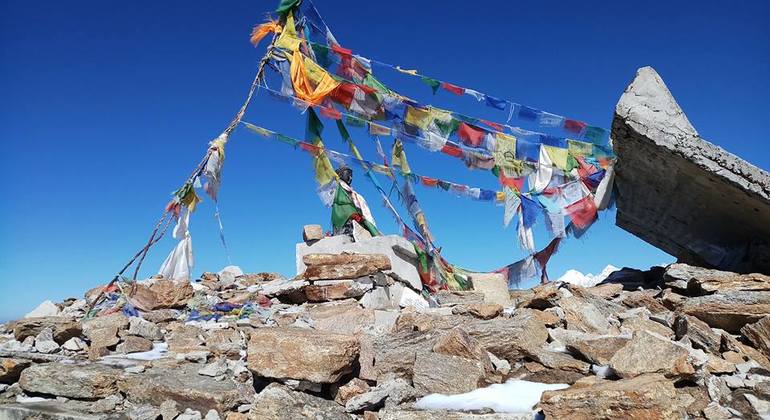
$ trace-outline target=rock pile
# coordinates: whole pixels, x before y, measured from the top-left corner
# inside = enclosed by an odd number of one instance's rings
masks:
[[[72,299],[32,312],[30,317],[3,325],[0,347],[0,418],[141,419],[520,419],[542,412],[546,418],[592,419],[597,418],[758,418],[770,414],[770,276],[731,273],[674,264],[664,269],[653,290],[608,283],[588,288],[554,282],[529,290],[499,291],[497,276],[476,277],[476,291],[443,291],[427,297],[412,289],[407,278],[394,274],[394,257],[384,252],[325,252],[297,252],[304,268],[293,280],[269,273],[245,274],[233,266],[192,283],[155,279],[139,282],[127,294],[135,312],[120,310],[87,319],[85,299]],[[504,412],[504,402],[484,404],[463,395],[522,380],[554,385],[516,412]],[[420,398],[435,393],[453,396],[464,405],[431,406]],[[515,393],[502,395],[508,402],[524,397]]]

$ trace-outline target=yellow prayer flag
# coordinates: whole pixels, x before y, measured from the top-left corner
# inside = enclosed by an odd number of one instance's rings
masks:
[[[575,157],[593,156],[593,144],[575,140],[568,140],[568,148],[569,154]]]
[[[281,48],[291,51],[298,49],[302,40],[297,35],[293,15],[290,11],[287,16],[286,21],[279,36],[276,41],[275,46]]]
[[[516,137],[499,132],[495,134],[496,142],[496,146],[493,155],[496,165],[504,168],[516,164]]]
[[[337,178],[337,175],[328,157],[324,151],[324,143],[319,139],[314,143],[319,149],[314,155],[313,165],[315,172],[315,178],[318,184],[322,186]]]
[[[418,128],[424,131],[432,121],[432,113],[430,109],[425,109],[417,108],[407,105],[406,115],[405,119],[406,123]]]
[[[568,149],[552,146],[546,145],[542,145],[543,148],[548,155],[554,165],[558,168],[563,170],[567,170]]]
[[[317,105],[333,90],[340,84],[327,72],[311,60],[306,60],[313,65],[308,67],[312,69],[310,76],[305,64],[304,55],[296,48],[291,56],[291,61],[290,70],[292,83],[296,96],[300,99],[307,102],[312,105]],[[311,78],[316,79],[314,83]]]

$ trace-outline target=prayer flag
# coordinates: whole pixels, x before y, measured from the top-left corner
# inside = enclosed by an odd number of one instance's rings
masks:
[[[432,121],[432,114],[430,109],[424,108],[418,108],[408,105],[407,104],[406,109],[405,122],[408,124],[420,129],[421,130],[425,130]]]
[[[549,185],[553,172],[553,165],[548,154],[545,149],[545,147],[541,147],[540,151],[538,169],[534,174],[534,181],[532,184],[533,191],[537,192],[541,192]]]
[[[560,137],[542,134],[540,136],[540,142],[545,145],[563,148],[567,149],[567,139]]]
[[[441,82],[437,80],[422,76],[421,78],[422,82],[431,87],[433,94],[435,95],[437,91],[441,84]]]
[[[247,122],[243,122],[244,125],[250,130],[264,137],[270,137],[273,133],[271,131],[261,127],[252,124]]]
[[[484,130],[472,126],[463,122],[459,124],[458,131],[458,135],[463,141],[466,145],[473,147],[479,147],[481,144],[485,134]]]
[[[561,116],[542,111],[541,110],[539,117],[539,125],[543,127],[561,127],[563,124],[565,118]]]
[[[341,119],[341,115],[340,111],[330,106],[328,107],[320,107],[319,113],[324,117],[327,118],[335,120],[339,120]]]
[[[540,144],[538,143],[531,142],[525,139],[521,138],[516,141],[516,157],[521,160],[524,159],[533,162],[538,162],[540,155]]]
[[[411,174],[411,170],[406,157],[402,142],[398,139],[396,139],[393,144],[391,156],[391,165],[395,167],[400,167],[402,174]]]
[[[482,201],[491,201],[495,200],[497,193],[496,191],[481,189],[480,192],[478,199]]]
[[[579,141],[575,140],[567,140],[569,153],[572,157],[592,156],[594,148],[593,144]]]
[[[540,111],[536,109],[523,105],[519,107],[518,117],[523,120],[532,121],[537,121]]]
[[[442,87],[446,90],[456,95],[462,95],[464,92],[464,88],[445,82],[442,82]]]
[[[500,167],[506,167],[516,162],[516,137],[502,133],[495,133],[496,140],[495,143],[495,147],[493,154],[496,164]]]
[[[454,157],[461,158],[463,157],[463,150],[458,147],[447,143],[441,150],[442,152],[446,154]]]
[[[494,108],[501,110],[504,110],[507,104],[507,101],[487,95],[485,95],[485,100],[487,105]]]
[[[373,123],[369,122],[369,133],[370,135],[379,136],[379,135],[388,136],[391,134],[391,129],[388,127]]]
[[[592,197],[587,196],[580,200],[567,206],[565,209],[573,224],[580,229],[585,229],[593,223],[597,215],[597,208]]]
[[[505,188],[505,196],[504,219],[503,221],[506,228],[509,225],[510,221],[518,210],[521,201],[517,193],[513,189],[509,188]]]
[[[464,92],[464,93],[469,95],[473,97],[478,101],[480,102],[484,100],[485,95],[477,91],[470,89],[466,88]]]
[[[529,228],[534,225],[538,214],[541,210],[540,205],[525,195],[522,195],[521,198],[522,220],[525,227]]]
[[[569,119],[565,119],[563,127],[565,130],[577,134],[581,134],[587,125],[585,122]]]
[[[605,142],[606,130],[602,128],[593,126],[586,127],[584,135],[586,139],[595,144],[604,144]]]

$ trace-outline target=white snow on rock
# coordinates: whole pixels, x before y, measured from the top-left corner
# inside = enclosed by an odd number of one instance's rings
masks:
[[[25,318],[42,317],[53,316],[57,316],[61,313],[59,307],[49,300],[46,300],[37,307],[30,312],[25,315]]]
[[[568,388],[568,384],[548,384],[512,379],[502,384],[494,384],[484,388],[480,388],[467,393],[454,395],[430,394],[418,400],[415,404],[416,408],[428,410],[478,410],[487,408],[499,413],[533,413],[533,407],[540,401],[541,395],[544,391],[557,390]]]
[[[557,281],[559,281],[577,285],[583,287],[591,287],[597,285],[608,277],[612,273],[620,269],[612,265],[607,265],[600,274],[596,275],[590,274],[584,274],[579,271],[572,269],[566,271]]]

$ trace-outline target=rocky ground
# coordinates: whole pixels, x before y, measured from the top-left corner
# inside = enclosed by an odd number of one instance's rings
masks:
[[[393,277],[387,256],[374,254],[312,254],[303,256],[306,272],[292,280],[273,274],[242,274],[235,268],[205,275],[194,283],[152,279],[136,283],[128,293],[132,306],[86,319],[86,302],[102,289],[87,291],[85,298],[41,305],[30,317],[3,325],[0,349],[0,418],[141,419],[497,419],[532,418],[538,412],[549,418],[589,419],[600,418],[672,419],[677,418],[759,418],[770,414],[770,276],[742,275],[674,264],[662,270],[621,277],[624,283],[606,283],[588,289],[560,282],[506,293],[477,281],[477,291],[442,292],[426,299]],[[517,381],[554,384],[526,407],[501,412],[521,397],[520,391],[501,392],[485,404],[462,394],[486,387],[489,391],[516,384],[535,390],[540,385]],[[420,398],[432,394],[458,395],[466,411],[447,410]]]

